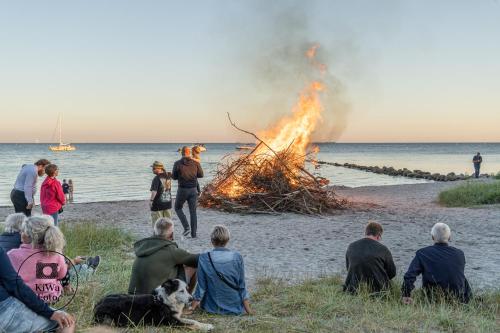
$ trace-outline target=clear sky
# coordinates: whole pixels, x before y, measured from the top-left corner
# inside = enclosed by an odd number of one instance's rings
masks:
[[[325,121],[318,131],[317,138],[347,142],[433,142],[500,141],[500,2],[495,0],[405,1],[234,1],[225,0],[171,1],[0,1],[0,142],[51,141],[59,112],[64,114],[64,138],[72,142],[217,142],[252,141],[231,129],[226,119],[227,111],[242,128],[260,130],[288,112],[303,83],[293,52],[314,41],[322,45],[322,58],[340,85],[332,88],[343,103],[326,103]]]

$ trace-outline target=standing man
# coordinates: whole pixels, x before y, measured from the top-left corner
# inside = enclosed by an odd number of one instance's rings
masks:
[[[182,149],[182,158],[174,163],[172,174],[173,180],[178,180],[178,188],[175,203],[175,210],[184,228],[183,236],[188,236],[190,233],[192,238],[196,238],[197,224],[197,219],[196,210],[198,194],[197,189],[197,178],[203,178],[203,171],[200,164],[191,158],[191,151],[189,147],[185,146]],[[183,211],[183,206],[186,201],[188,202],[190,217],[190,225],[188,224],[187,219]]]
[[[51,163],[46,159],[41,159],[32,164],[23,165],[21,170],[16,179],[13,190],[11,192],[11,199],[16,213],[24,213],[27,217],[31,216],[31,211],[34,205],[34,197],[36,190],[37,178],[43,176],[46,164],[47,165]]]
[[[164,217],[171,218],[171,210],[172,206],[171,195],[171,173],[167,173],[162,162],[156,161],[151,165],[152,171],[155,176],[152,182],[150,190],[151,192],[150,200],[150,204],[152,223],[153,229],[155,224],[155,223],[159,218]]]
[[[476,152],[478,153],[473,157],[473,161],[475,172],[475,178],[479,178],[480,172],[480,168],[482,161],[482,157],[480,154],[480,152]]]
[[[365,283],[371,292],[379,292],[388,288],[390,283],[390,280],[396,276],[396,268],[390,251],[387,247],[380,243],[382,237],[383,229],[379,223],[375,222],[369,222],[365,228],[365,237],[350,244],[346,253],[346,267],[348,271],[343,290],[353,293],[357,292],[361,284]]]

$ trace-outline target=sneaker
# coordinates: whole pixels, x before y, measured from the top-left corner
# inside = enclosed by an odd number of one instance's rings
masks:
[[[190,236],[191,232],[189,229],[187,230],[185,230],[182,235],[185,237],[186,237]]]
[[[97,256],[93,257],[89,257],[87,260],[87,265],[92,268],[93,268],[94,272],[95,272],[100,263],[100,256]]]

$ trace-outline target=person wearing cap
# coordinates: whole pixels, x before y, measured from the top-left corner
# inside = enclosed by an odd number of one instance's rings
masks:
[[[192,238],[196,238],[197,224],[197,215],[196,210],[198,194],[197,187],[197,179],[203,177],[203,171],[199,162],[191,158],[191,149],[185,145],[181,150],[182,154],[182,158],[174,163],[172,174],[172,178],[178,181],[178,188],[175,203],[175,210],[184,228],[183,236],[191,235]],[[183,205],[187,200],[190,213],[190,225],[188,222],[186,216],[183,211]]]
[[[162,162],[156,160],[151,166],[153,174],[156,176],[153,178],[150,190],[151,194],[150,199],[150,204],[152,225],[154,229],[154,224],[160,217],[171,217],[172,200],[171,197],[171,173],[167,173]]]
[[[24,213],[27,217],[31,216],[31,212],[34,205],[34,197],[36,190],[38,176],[39,177],[43,176],[46,166],[51,163],[46,159],[41,159],[33,164],[27,164],[23,165],[17,177],[10,196],[16,213]]]

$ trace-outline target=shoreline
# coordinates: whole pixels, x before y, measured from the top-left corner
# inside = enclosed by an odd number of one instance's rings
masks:
[[[182,228],[174,212],[175,238],[180,247],[194,253],[205,251],[211,247],[209,234],[212,227],[217,224],[225,224],[231,232],[231,239],[228,247],[239,251],[244,257],[248,284],[252,289],[259,278],[271,276],[281,278],[292,283],[306,279],[338,274],[345,276],[345,251],[349,243],[363,237],[364,227],[369,220],[377,220],[384,226],[383,242],[392,252],[398,273],[396,279],[401,279],[417,249],[432,244],[429,231],[435,222],[446,222],[452,229],[452,245],[464,250],[466,258],[466,275],[474,289],[495,287],[500,273],[500,263],[497,258],[500,248],[498,224],[500,220],[500,208],[487,206],[476,208],[447,208],[439,206],[436,201],[439,192],[463,182],[448,182],[359,187],[353,188],[335,187],[337,194],[351,201],[353,207],[338,211],[335,215],[311,216],[286,213],[278,215],[246,215],[227,213],[200,207],[198,211],[198,239],[180,239]],[[149,237],[152,232],[149,209],[147,200],[124,200],[87,203],[76,203],[66,206],[60,222],[69,224],[89,221],[112,226],[128,231],[136,238]],[[0,207],[0,221],[13,211],[11,207]],[[40,207],[35,207],[35,213],[40,212]]]

